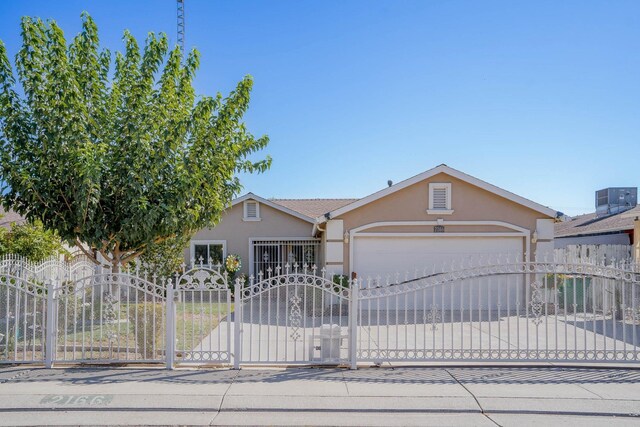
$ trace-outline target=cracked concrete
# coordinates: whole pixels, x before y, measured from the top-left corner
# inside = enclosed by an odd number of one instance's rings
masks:
[[[63,425],[109,424],[282,425],[469,425],[504,426],[533,424],[533,420],[563,425],[640,424],[640,370],[631,368],[512,367],[459,367],[399,367],[365,368],[356,371],[332,368],[316,368],[217,370],[182,369],[171,371],[149,368],[78,368],[54,369],[15,367],[0,367],[0,425],[54,424]]]

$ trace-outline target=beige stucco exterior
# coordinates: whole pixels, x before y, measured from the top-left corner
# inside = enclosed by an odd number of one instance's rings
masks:
[[[242,273],[249,274],[249,239],[254,238],[272,238],[276,239],[297,238],[311,238],[313,224],[262,203],[260,205],[260,221],[243,221],[244,212],[243,203],[240,202],[226,211],[222,216],[221,220],[216,227],[204,229],[195,234],[191,241],[216,240],[226,241],[226,254],[238,254],[242,260]],[[192,256],[191,245],[185,249],[185,262],[189,263]]]
[[[526,229],[532,235],[536,228],[537,219],[553,220],[553,218],[528,207],[512,201],[444,173],[440,173],[427,179],[387,195],[377,200],[331,219],[342,220],[345,233],[358,227],[379,222],[434,221],[441,219],[447,233],[480,233],[513,232],[514,230],[507,227],[477,224],[467,225],[446,225],[449,221],[482,222],[499,221]],[[427,214],[429,206],[429,183],[451,183],[451,214]],[[428,225],[419,225],[383,226],[366,230],[368,232],[427,233],[433,232],[433,224]],[[343,242],[343,272],[349,272],[350,258],[349,243]],[[532,244],[529,248],[522,248],[526,252],[533,253],[536,245]]]
[[[226,246],[225,256],[232,253],[240,255],[243,262],[242,273],[253,272],[251,266],[251,239],[281,240],[318,238],[320,242],[318,261],[332,274],[349,274],[352,257],[359,266],[363,259],[371,265],[380,265],[375,255],[389,251],[391,255],[422,254],[423,247],[412,246],[406,238],[431,239],[421,241],[431,247],[430,260],[442,254],[463,254],[470,247],[475,247],[474,253],[508,253],[533,259],[534,254],[546,253],[553,250],[553,233],[554,211],[442,165],[435,169],[313,219],[250,193],[235,201],[215,228],[202,230],[195,235],[191,241],[223,241]],[[430,188],[447,188],[447,209],[434,210],[430,205]],[[244,205],[245,200],[259,201],[260,221],[244,221]],[[378,239],[380,249],[370,252],[373,246],[357,246],[358,239]],[[191,259],[191,245],[185,252],[185,259]],[[417,261],[404,257],[405,262],[422,262],[422,258]],[[398,264],[401,260],[389,264]]]

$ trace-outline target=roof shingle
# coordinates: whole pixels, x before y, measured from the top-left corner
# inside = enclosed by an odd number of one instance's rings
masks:
[[[633,229],[634,221],[633,213],[637,212],[640,216],[640,204],[634,208],[620,213],[603,217],[597,218],[595,212],[577,216],[568,221],[555,223],[555,237],[564,237],[621,231]]]
[[[311,218],[315,218],[326,213],[335,210],[359,199],[270,199],[271,202],[275,203]]]

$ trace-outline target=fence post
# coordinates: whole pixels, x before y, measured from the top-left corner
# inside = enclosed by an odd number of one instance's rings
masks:
[[[166,340],[165,347],[166,369],[170,370],[174,369],[175,347],[175,315],[174,292],[174,285],[172,279],[168,277],[167,282],[166,307]]]
[[[55,288],[55,283],[53,279],[50,279],[47,283],[47,308],[46,317],[45,340],[45,364],[46,368],[52,368],[55,350],[56,321],[55,310],[55,300],[54,296]]]
[[[241,319],[242,303],[241,299],[243,283],[243,279],[237,278],[236,280],[234,292],[234,349],[233,353],[234,361],[234,369],[240,369],[241,347]]]
[[[351,283],[351,296],[349,314],[349,345],[350,365],[350,369],[357,370],[357,342],[358,314],[358,286],[359,286],[357,278],[354,278]]]

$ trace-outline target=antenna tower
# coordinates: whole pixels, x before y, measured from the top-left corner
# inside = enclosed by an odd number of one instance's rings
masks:
[[[177,0],[177,42],[183,54],[185,50],[185,17],[184,0]]]

